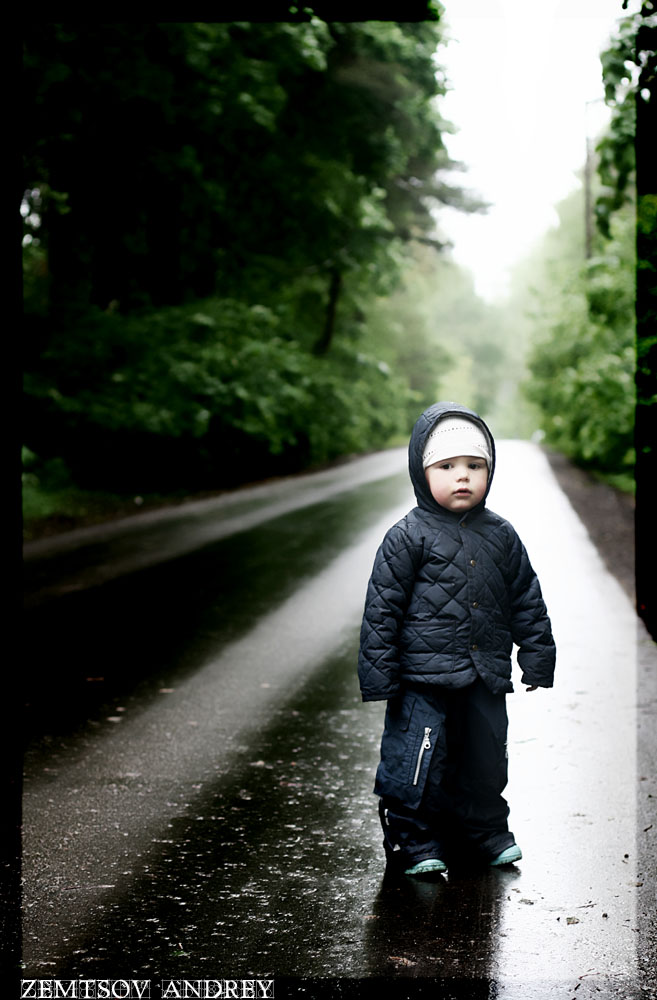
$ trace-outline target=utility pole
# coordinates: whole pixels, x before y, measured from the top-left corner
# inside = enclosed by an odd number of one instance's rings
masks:
[[[584,174],[584,209],[585,217],[584,221],[585,241],[585,258],[588,262],[592,255],[593,233],[594,228],[593,221],[593,206],[592,181],[594,169],[593,140],[589,123],[590,116],[589,111],[590,106],[604,102],[604,98],[598,98],[585,102],[585,134],[586,148]]]
[[[587,133],[586,140],[586,153],[584,174],[585,218],[585,258],[587,261],[591,258],[592,252],[592,233],[593,229],[592,220],[592,195],[591,191],[592,183],[592,163],[591,140]]]

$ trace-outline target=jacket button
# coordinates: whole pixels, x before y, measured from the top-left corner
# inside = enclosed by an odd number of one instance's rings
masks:
[[[478,608],[479,605],[477,601],[476,601],[472,603],[472,607],[474,608]]]
[[[476,565],[476,561],[475,559],[471,559],[470,561],[470,565],[474,567]]]
[[[478,650],[478,646],[477,644],[473,644],[471,647],[472,650],[474,651]]]

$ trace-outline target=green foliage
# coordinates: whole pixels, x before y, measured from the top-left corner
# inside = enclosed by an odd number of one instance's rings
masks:
[[[410,389],[404,431],[409,431],[419,413],[438,398],[441,376],[453,367],[454,361],[438,335],[432,321],[435,308],[436,286],[436,251],[418,247],[407,262],[399,283],[392,294],[379,297],[369,304],[364,324],[363,343],[370,350],[377,353],[391,369],[406,381]]]
[[[609,47],[601,55],[601,60],[606,102],[612,112],[610,126],[598,145],[599,162],[598,173],[603,186],[596,203],[596,220],[602,233],[609,237],[611,216],[627,202],[635,201],[633,181],[636,163],[635,150],[637,135],[637,110],[646,121],[652,119],[653,137],[646,136],[643,140],[652,151],[654,144],[654,102],[651,115],[648,111],[656,96],[657,58],[657,17],[652,3],[644,3],[642,10],[620,21],[616,35],[611,39]]]
[[[26,124],[25,201],[40,220],[39,239],[48,256],[51,314],[66,315],[72,306],[115,304],[122,312],[188,301],[216,293],[250,299],[252,270],[273,289],[303,273],[330,273],[333,268],[367,283],[389,282],[399,256],[395,241],[424,236],[432,228],[431,200],[462,201],[462,192],[434,183],[435,171],[449,165],[441,135],[448,128],[435,109],[435,98],[444,91],[435,71],[434,54],[441,37],[437,22],[327,22],[313,16],[307,22],[153,23],[31,23],[25,31],[26,103],[32,109]]]
[[[635,147],[653,146],[657,23],[652,3],[645,3],[641,12],[622,20],[607,50],[601,56],[606,101],[612,110],[610,127],[597,146],[599,187],[595,208],[599,234],[591,258],[574,269],[553,255],[545,266],[543,288],[535,318],[538,337],[530,361],[532,376],[527,385],[527,392],[542,408],[548,440],[577,460],[626,482],[636,462],[637,476],[642,453],[634,454],[635,425],[650,420],[641,413],[657,402],[646,389],[654,382],[654,332],[655,214],[654,171],[641,173],[641,184],[635,185]],[[554,241],[571,259],[576,245],[571,230],[560,230]],[[652,139],[648,137],[645,126],[652,117]],[[644,136],[639,143],[639,125]]]
[[[22,448],[22,481],[23,517],[26,528],[26,538],[30,537],[29,525],[34,521],[47,518],[59,513],[63,509],[72,514],[70,497],[73,487],[69,471],[61,458],[42,460],[27,448]]]
[[[175,22],[30,22],[25,29],[25,168],[23,197],[26,325],[25,442],[44,462],[62,458],[77,484],[130,490],[211,488],[328,461],[340,455],[380,447],[406,428],[419,397],[429,399],[432,368],[416,371],[428,355],[434,366],[446,357],[435,341],[417,351],[408,339],[386,345],[367,332],[371,300],[389,295],[404,268],[409,244],[432,241],[432,207],[437,201],[475,209],[464,193],[441,182],[439,172],[451,166],[441,137],[449,129],[436,108],[444,87],[435,63],[441,8],[437,4],[429,21],[326,21],[303,9],[289,21]]]
[[[23,454],[22,495],[23,532],[24,540],[29,541],[47,534],[105,521],[110,518],[129,516],[144,508],[149,509],[186,499],[185,492],[161,494],[145,493],[141,495],[112,493],[105,491],[79,489],[72,480],[66,465],[60,457],[44,461],[24,447]]]
[[[503,382],[507,363],[507,350],[500,326],[498,311],[477,296],[471,274],[451,261],[438,260],[431,319],[435,337],[443,344],[456,363],[454,372],[442,370],[439,387],[441,397],[462,401],[487,418],[494,409]]]
[[[613,220],[610,239],[601,241],[595,256],[574,269],[558,258],[548,258],[542,293],[538,298],[534,315],[536,341],[529,357],[530,377],[526,385],[527,396],[541,408],[546,441],[578,462],[609,473],[629,474],[634,464],[633,439],[635,397],[634,382],[635,357],[634,322],[634,231],[632,214],[627,210]],[[566,231],[561,237],[567,245],[568,235]]]
[[[454,262],[425,246],[416,248],[408,261],[400,283],[393,293],[378,300],[367,312],[366,336],[395,371],[407,378],[413,392],[409,402],[409,427],[422,409],[439,398],[448,398],[462,401],[487,417],[498,414],[501,402],[511,393],[514,379],[514,343],[507,335],[501,310],[484,302],[476,293],[471,275]],[[517,420],[510,413],[503,432],[518,433]]]
[[[609,236],[612,215],[625,203],[629,193],[629,184],[635,168],[634,138],[636,127],[635,92],[632,77],[635,53],[637,22],[637,15],[622,20],[619,24],[618,31],[609,48],[601,54],[601,60],[606,102],[612,109],[612,118],[609,128],[598,144],[597,151],[599,156],[598,173],[604,189],[597,198],[595,208],[597,224],[604,235]]]
[[[25,383],[29,404],[28,444],[38,455],[63,455],[77,482],[88,486],[111,481],[136,490],[153,489],[160,483],[192,482],[198,488],[213,487],[324,462],[346,454],[384,446],[393,433],[404,427],[408,387],[381,362],[348,343],[338,344],[328,359],[314,357],[287,335],[283,321],[271,309],[223,299],[213,299],[130,318],[96,312],[72,342],[63,330],[53,336],[37,371],[27,373]],[[93,447],[111,440],[114,446],[97,450]]]

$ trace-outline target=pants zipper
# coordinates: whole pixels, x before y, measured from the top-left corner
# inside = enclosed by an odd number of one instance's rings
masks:
[[[419,751],[413,783],[415,787],[418,783],[421,765],[423,757],[425,751],[431,749],[430,736],[432,730],[431,727],[425,727],[423,742]]]

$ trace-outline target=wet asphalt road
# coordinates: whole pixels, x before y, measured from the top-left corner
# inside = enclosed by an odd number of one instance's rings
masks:
[[[365,985],[383,981],[391,996],[421,991],[439,998],[613,998],[657,995],[654,967],[655,838],[654,687],[657,657],[623,590],[608,573],[535,445],[503,441],[490,506],[514,522],[540,575],[559,651],[556,688],[528,694],[521,688],[509,699],[511,824],[525,857],[507,870],[476,870],[467,861],[429,882],[385,874],[373,788],[384,705],[361,704],[355,672],[359,620],[373,556],[384,530],[412,505],[403,451],[374,456],[328,472],[258,488],[178,515],[152,518],[147,530],[87,532],[77,547],[33,545],[27,561],[26,669],[30,677],[26,727],[24,826],[23,975],[41,978],[275,978],[278,995],[364,995]]]

